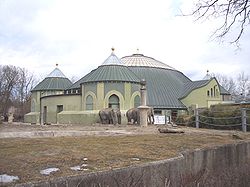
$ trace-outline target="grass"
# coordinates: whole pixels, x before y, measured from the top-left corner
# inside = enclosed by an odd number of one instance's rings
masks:
[[[218,145],[235,142],[235,140],[231,136],[225,135],[218,135],[208,134],[204,135],[198,134],[146,134],[148,135],[114,136],[93,136],[71,137],[43,138],[12,138],[0,139],[0,174],[5,174],[19,176],[20,180],[16,181],[20,183],[45,180],[62,176],[81,174],[93,171],[107,170],[141,164],[147,162],[161,160],[177,156],[181,151]],[[41,175],[40,170],[48,168],[49,167],[57,167],[61,170],[48,176]],[[74,171],[69,168],[80,164],[87,164],[88,171]],[[89,159],[86,162],[85,158]],[[138,160],[133,158],[140,158]]]

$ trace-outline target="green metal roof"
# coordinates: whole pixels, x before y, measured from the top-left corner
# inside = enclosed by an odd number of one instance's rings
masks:
[[[215,78],[211,78],[208,80],[202,80],[189,82],[184,85],[182,93],[180,97],[180,99],[186,97],[189,93],[195,89],[202,87],[206,85],[213,79],[215,79],[217,81]],[[218,83],[220,91],[220,94],[223,95],[229,95],[231,94],[227,91]]]
[[[183,103],[179,101],[179,95],[181,94],[184,84],[192,81],[188,78],[182,73],[178,71],[162,68],[144,67],[134,66],[130,66],[132,67],[128,67],[141,79],[145,79],[146,81],[147,93],[147,105],[151,106],[155,108],[187,108],[183,104]]]
[[[201,80],[197,81],[194,81],[188,82],[183,85],[183,87],[180,97],[179,97],[180,99],[187,96],[192,90],[202,87],[206,85],[211,81],[209,80]]]
[[[125,82],[131,82],[140,83],[140,79],[127,67],[122,65],[102,65],[95,69],[68,88],[69,89],[79,88],[81,83],[96,82],[114,81]]]
[[[221,95],[231,95],[223,86],[219,85]]]
[[[36,91],[51,90],[63,90],[72,85],[72,82],[67,78],[65,76],[61,71],[61,70],[56,67],[47,77],[32,89],[32,91]]]
[[[67,78],[57,77],[46,77],[45,79],[36,86],[34,87],[36,88],[32,89],[32,91],[36,91],[51,90],[63,90],[70,86],[71,84],[72,86],[72,82]]]

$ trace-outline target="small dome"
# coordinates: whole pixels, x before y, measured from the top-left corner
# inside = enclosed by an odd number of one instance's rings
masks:
[[[61,70],[56,67],[47,77],[57,77],[66,78],[66,77],[62,72]]]
[[[102,65],[123,65],[123,64],[119,58],[114,54],[114,48],[112,48],[112,52],[110,56],[104,61]]]
[[[62,73],[60,69],[56,67],[47,77],[32,89],[32,91],[36,91],[51,90],[63,90],[72,85],[72,82]]]
[[[176,70],[174,68],[166,64],[154,59],[155,58],[145,56],[142,54],[134,54],[130,56],[126,56],[121,59],[122,63],[124,63],[124,65],[129,66],[147,67],[153,67],[160,68]]]

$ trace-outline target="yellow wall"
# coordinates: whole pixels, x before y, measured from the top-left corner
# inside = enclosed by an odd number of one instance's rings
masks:
[[[215,80],[217,79],[211,79],[211,81],[206,85],[200,88],[198,88],[192,91],[185,97],[181,99],[181,102],[187,107],[191,107],[189,106],[198,104],[199,109],[200,108],[205,107],[210,107],[210,105],[217,104],[221,103],[222,101],[218,84],[219,83]],[[211,97],[211,87],[213,90],[213,94]],[[215,92],[215,96],[214,93],[214,87],[216,91]],[[209,92],[209,97],[208,94],[208,90]]]
[[[51,95],[43,97],[40,91],[32,93],[32,99],[33,105],[31,108],[33,109],[31,113],[26,114],[26,122],[31,123],[68,123],[83,123],[84,118],[86,122],[91,123],[96,122],[98,111],[109,106],[109,97],[114,94],[119,97],[120,106],[120,110],[123,112],[129,109],[134,107],[134,100],[136,96],[140,94],[139,90],[132,91],[132,83],[122,83],[124,89],[118,89],[112,88],[105,94],[105,83],[99,81],[96,85],[96,94],[94,89],[87,90],[89,86],[87,87],[81,84],[81,95]],[[86,110],[86,99],[88,95],[92,96],[93,100],[93,110]],[[63,111],[58,113],[58,105],[63,105]],[[46,115],[46,119],[44,118],[45,114],[44,109],[46,105],[47,110]]]
[[[98,83],[97,86],[97,109],[105,108],[104,101],[104,83]]]
[[[57,105],[63,105],[63,111],[80,111],[81,109],[81,96],[79,95],[57,95],[59,96],[54,96],[46,97],[42,98],[41,107],[42,110],[41,115],[42,116],[41,119],[42,123],[46,121],[43,121],[44,110],[44,106],[48,107],[47,108],[47,117],[46,123],[57,123]]]

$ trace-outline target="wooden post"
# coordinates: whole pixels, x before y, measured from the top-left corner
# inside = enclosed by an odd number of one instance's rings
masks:
[[[196,128],[199,128],[199,116],[198,113],[199,115],[198,109],[199,108],[195,108],[195,118]]]
[[[246,110],[247,109],[243,108],[241,110],[241,115],[242,119],[241,124],[242,122],[242,130],[243,132],[247,132],[247,128],[246,117]]]

